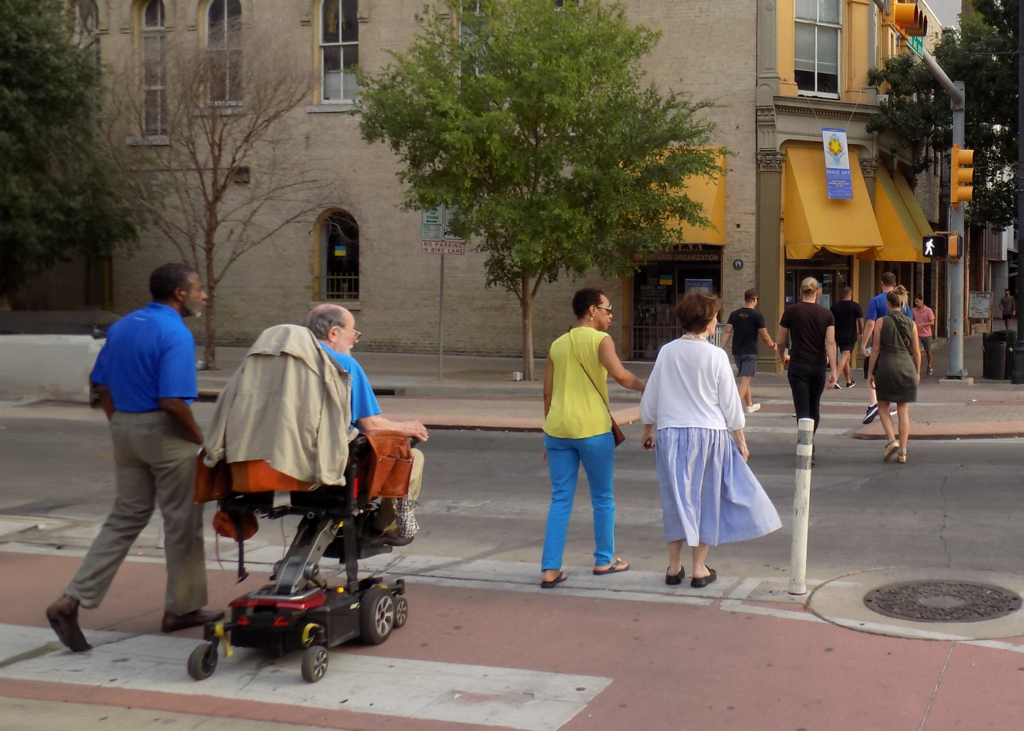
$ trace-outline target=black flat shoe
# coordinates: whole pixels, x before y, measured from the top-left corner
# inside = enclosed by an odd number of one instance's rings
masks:
[[[546,581],[542,580],[541,587],[545,589],[550,589],[555,587],[559,584],[567,580],[569,576],[564,572],[560,572],[558,577],[550,581]]]
[[[708,576],[700,578],[695,578],[691,580],[691,587],[696,588],[702,588],[707,586],[712,583],[717,579],[717,575],[714,569],[707,567],[710,572]]]
[[[685,577],[685,571],[682,567],[677,575],[672,575],[666,571],[665,583],[668,585],[680,585]]]

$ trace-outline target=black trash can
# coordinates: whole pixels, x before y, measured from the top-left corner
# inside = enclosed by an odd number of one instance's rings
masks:
[[[1015,365],[1015,355],[1017,348],[1017,332],[1009,330],[1006,337],[1007,347],[1005,373],[1005,380],[1012,380],[1014,375]]]
[[[992,333],[983,334],[983,378],[990,380],[1004,380],[1006,375],[1006,364],[1007,344],[1004,330]]]

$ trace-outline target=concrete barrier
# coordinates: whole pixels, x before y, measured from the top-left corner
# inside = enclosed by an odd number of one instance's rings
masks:
[[[7,397],[39,396],[44,399],[88,403],[90,399],[90,386],[89,377],[96,358],[105,341],[82,335],[1,335],[0,340],[0,396]]]

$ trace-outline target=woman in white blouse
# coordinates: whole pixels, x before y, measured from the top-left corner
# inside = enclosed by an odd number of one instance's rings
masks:
[[[778,513],[746,462],[748,455],[744,434],[744,414],[726,352],[708,342],[708,337],[715,329],[722,303],[715,296],[693,291],[686,293],[674,310],[685,334],[661,348],[642,399],[640,415],[645,427],[642,443],[647,451],[655,448],[663,510],[664,532],[670,558],[665,583],[678,586],[683,580],[682,554],[684,541],[690,546],[692,557],[691,587],[702,588],[716,580],[716,572],[704,564],[710,546],[762,536],[782,527]]]

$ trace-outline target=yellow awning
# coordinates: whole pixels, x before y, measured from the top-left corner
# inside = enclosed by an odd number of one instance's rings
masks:
[[[934,232],[909,183],[899,171],[893,180],[898,191],[913,219],[920,235],[916,243],[919,251],[923,251],[923,237],[932,236]]]
[[[866,185],[859,166],[855,160],[850,167],[853,196],[851,200],[828,199],[824,155],[821,148],[788,147],[786,151],[784,218],[783,230],[787,256],[792,259],[809,259],[821,248],[842,255],[852,255],[882,247],[882,238],[877,227]]]
[[[903,176],[897,173],[897,180],[902,182],[908,192],[907,196],[901,195],[896,183],[885,168],[880,165],[876,176],[875,197],[875,216],[883,242],[883,249],[862,253],[858,258],[897,262],[926,262],[930,260],[922,256],[923,236],[930,235],[931,231],[923,212]],[[929,234],[923,233],[911,211],[911,207],[916,208]]]
[[[722,170],[710,177],[695,177],[687,180],[682,191],[689,199],[702,205],[704,217],[714,226],[706,229],[676,220],[668,223],[667,228],[680,231],[682,235],[681,241],[688,243],[703,243],[725,245],[725,194],[724,155],[719,155],[715,162]]]

